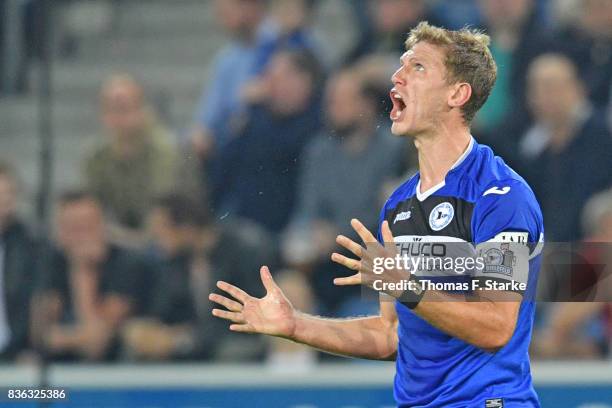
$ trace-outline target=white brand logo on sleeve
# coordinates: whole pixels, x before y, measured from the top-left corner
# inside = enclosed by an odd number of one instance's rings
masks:
[[[483,193],[483,197],[484,196],[491,194],[495,194],[502,195],[506,194],[510,191],[511,187],[507,186],[500,188],[495,186],[487,190]]]
[[[437,231],[441,230],[451,223],[454,215],[454,209],[452,205],[448,202],[443,202],[434,207],[430,214],[429,219],[429,223],[432,230]]]
[[[509,231],[505,231],[498,234],[487,242],[510,242],[528,244],[528,232]]]

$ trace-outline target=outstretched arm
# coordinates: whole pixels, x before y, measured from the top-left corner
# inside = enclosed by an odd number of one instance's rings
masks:
[[[331,319],[313,316],[296,311],[273,279],[268,268],[264,265],[260,271],[262,280],[267,292],[263,298],[252,297],[238,287],[222,281],[217,282],[218,288],[229,294],[232,298],[216,294],[210,294],[209,299],[225,307],[228,310],[213,309],[213,315],[231,321],[230,330],[240,332],[265,334],[289,339],[330,353],[353,357],[382,360],[394,359],[397,348],[397,319],[393,302],[381,301],[381,310],[378,316],[348,319]]]
[[[504,346],[513,335],[521,302],[521,296],[511,292],[493,292],[486,290],[478,290],[468,298],[439,291],[428,291],[413,312],[446,333],[486,350],[494,351]],[[362,223],[355,219],[350,222],[364,243],[370,244],[368,250],[345,236],[338,236],[337,242],[358,257],[359,259],[350,258],[337,253],[332,254],[332,260],[355,271],[355,275],[334,279],[336,285],[366,285],[375,288],[372,284],[376,279],[396,283],[403,279],[408,279],[409,275],[408,271],[387,270],[384,275],[377,275],[372,268],[374,256],[393,259],[396,254],[395,246],[391,245],[392,249],[381,245]],[[385,243],[394,243],[394,238],[387,221],[384,221],[381,230]],[[399,299],[403,293],[402,289],[393,291],[385,291],[389,296]]]

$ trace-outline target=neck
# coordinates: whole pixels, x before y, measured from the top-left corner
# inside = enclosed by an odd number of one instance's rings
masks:
[[[573,139],[575,127],[574,124],[565,123],[550,127],[550,146],[553,151],[560,151],[564,149],[569,142]]]
[[[421,135],[415,137],[415,144],[418,154],[419,169],[421,186],[421,190],[425,191],[442,182],[452,167],[466,150],[471,140],[471,136],[468,127],[463,127],[458,132],[456,131],[451,134],[448,130],[437,133],[433,135]]]
[[[588,114],[589,108],[586,104],[580,102],[574,110],[564,115],[560,115],[555,119],[548,121],[547,125],[551,136],[550,145],[553,151],[559,151],[564,149],[567,144],[571,141],[576,134],[577,129]]]
[[[513,50],[516,46],[518,42],[518,28],[510,25],[499,28],[494,34],[494,39],[496,44],[502,49],[508,51]]]

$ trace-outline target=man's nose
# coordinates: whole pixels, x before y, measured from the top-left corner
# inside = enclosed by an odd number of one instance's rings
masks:
[[[400,67],[395,71],[391,77],[391,82],[395,85],[400,84],[404,84],[405,81],[402,78],[401,74],[402,68]]]

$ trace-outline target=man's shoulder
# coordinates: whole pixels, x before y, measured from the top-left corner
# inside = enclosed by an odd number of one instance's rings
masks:
[[[477,201],[484,197],[492,195],[503,195],[508,194],[512,191],[517,194],[532,197],[533,193],[530,187],[523,177],[508,165],[501,157],[496,155],[490,147],[485,145],[478,145],[475,160],[467,167],[460,180],[472,197],[472,201]]]
[[[481,145],[479,155],[470,168],[466,170],[465,183],[471,185],[468,187],[474,205],[472,222],[476,228],[475,237],[493,235],[504,230],[527,230],[530,234],[530,240],[537,241],[543,229],[542,213],[534,193],[526,181],[488,147]]]
[[[492,224],[502,229],[507,227],[506,222],[513,228],[523,228],[526,224],[533,233],[533,239],[537,239],[542,228],[542,217],[541,210],[534,193],[528,183],[500,157],[494,154],[493,150],[485,145],[478,145],[474,158],[458,177],[455,187],[457,195],[462,197],[473,204],[473,222],[475,226]]]

